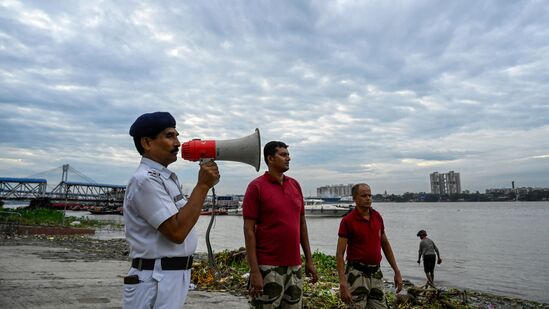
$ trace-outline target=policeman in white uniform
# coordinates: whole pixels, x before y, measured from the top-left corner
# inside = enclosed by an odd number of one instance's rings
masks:
[[[140,165],[128,184],[124,201],[124,216],[126,235],[130,248],[131,267],[124,281],[123,303],[125,308],[183,308],[191,278],[192,257],[197,245],[197,239],[194,227],[200,215],[203,203],[209,190],[219,179],[219,173],[216,164],[212,162],[201,165],[197,183],[188,199],[183,196],[177,176],[166,167],[176,161],[180,145],[174,119],[168,112],[156,112],[142,115],[134,122],[130,129],[130,134],[134,139],[134,144],[142,157]]]

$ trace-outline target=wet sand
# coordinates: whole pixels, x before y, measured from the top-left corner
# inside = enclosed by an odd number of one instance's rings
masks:
[[[81,250],[77,248],[79,240],[57,240],[52,237],[45,237],[40,239],[1,239],[0,254],[0,308],[122,308],[122,278],[128,270],[129,263],[124,252],[125,244],[120,241],[107,244],[108,250],[99,250],[102,246],[84,241],[80,245],[86,248]],[[184,308],[244,308],[248,307],[246,298],[221,292],[199,291],[195,290],[190,292]]]

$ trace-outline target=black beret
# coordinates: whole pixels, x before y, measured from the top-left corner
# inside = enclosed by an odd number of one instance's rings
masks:
[[[171,114],[167,112],[155,112],[153,113],[147,113],[140,116],[135,120],[130,129],[129,133],[132,137],[136,138],[147,137],[153,137],[167,128],[173,127],[175,128],[176,124],[175,120]]]
[[[424,230],[420,230],[417,234],[418,237],[422,236],[427,235],[426,231]]]

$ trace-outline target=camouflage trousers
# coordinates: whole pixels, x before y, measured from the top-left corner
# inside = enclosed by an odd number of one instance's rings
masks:
[[[263,280],[263,294],[256,298],[252,298],[250,302],[250,307],[253,308],[269,309],[274,308],[287,308],[289,309],[302,308],[302,294],[303,284],[301,266],[280,266],[260,265],[260,269]]]
[[[346,272],[347,281],[352,298],[352,302],[347,308],[357,308],[384,309],[388,308],[384,290],[383,275],[381,269],[372,274],[366,274],[348,265]]]

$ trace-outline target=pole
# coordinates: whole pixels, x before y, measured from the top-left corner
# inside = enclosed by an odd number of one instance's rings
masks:
[[[68,193],[69,189],[67,184],[65,183],[64,182],[65,188],[65,199],[63,215],[62,221],[62,225],[65,226],[65,222],[66,212],[68,201]]]
[[[62,181],[65,186],[65,201],[63,215],[62,221],[63,227],[65,224],[66,211],[68,200],[68,187],[67,182],[66,184],[68,178],[69,164],[64,164],[62,167]]]

